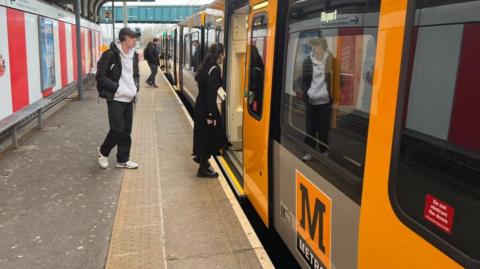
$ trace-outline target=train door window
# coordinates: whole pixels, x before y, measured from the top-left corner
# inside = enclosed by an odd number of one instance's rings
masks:
[[[191,48],[190,35],[186,35],[185,38],[184,46],[185,50],[184,57],[184,66],[186,66],[189,68],[191,65]]]
[[[214,28],[210,28],[209,30],[208,28],[208,34],[207,51],[209,47],[210,49],[210,46],[216,43],[216,39],[215,34],[216,32]]]
[[[169,50],[168,59],[173,59],[174,51],[174,45],[173,32],[172,35],[170,35],[168,40],[169,44]]]
[[[265,68],[265,59],[267,46],[268,20],[267,15],[262,13],[263,14],[257,14],[253,19],[251,36],[250,57],[249,77],[248,98],[248,112],[257,119],[261,119],[263,104]]]
[[[196,69],[200,64],[202,60],[200,50],[201,52],[201,46],[200,33],[197,29],[196,32],[192,32],[191,52],[190,58],[191,60],[190,65],[192,69],[192,70],[196,70]]]
[[[216,35],[217,35],[216,37],[217,41],[215,42],[219,43],[223,43],[224,41],[224,33],[223,28],[222,26],[218,26],[216,31],[217,31]]]
[[[423,0],[416,3],[416,16],[412,34],[410,65],[407,77],[407,85],[404,95],[399,97],[402,120],[397,122],[399,132],[396,136],[394,154],[392,159],[391,200],[398,215],[403,222],[426,239],[466,267],[477,268],[480,264],[480,182],[480,125],[478,119],[480,112],[479,70],[480,66],[480,1]]]
[[[338,185],[341,190],[353,195],[359,201],[364,168],[375,56],[379,14],[379,1],[347,1],[336,8],[334,4],[327,10],[325,1],[312,1],[300,2],[291,9],[289,16],[289,29],[284,80],[283,107],[282,117],[284,134],[293,143],[290,147],[294,153],[307,164],[322,174],[335,169],[336,176],[327,177]]]
[[[207,48],[208,50],[210,40],[209,39],[209,29],[207,28],[205,28],[204,33],[205,50],[205,52],[207,52]]]

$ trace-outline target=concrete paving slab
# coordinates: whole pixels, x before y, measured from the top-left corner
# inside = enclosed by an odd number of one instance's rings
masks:
[[[103,268],[105,263],[121,179],[123,171],[114,169],[101,170],[96,163],[96,148],[102,141],[108,129],[107,111],[104,102],[97,103],[97,93],[95,89],[87,89],[84,101],[72,100],[50,117],[44,120],[45,129],[38,131],[33,131],[20,140],[20,150],[9,150],[0,154],[0,239],[0,268]],[[115,151],[113,153],[109,161],[113,163]]]
[[[162,187],[162,202],[165,204],[180,202],[180,201],[191,202],[207,201],[211,200],[210,194],[208,189],[205,183],[201,180],[188,178],[189,177],[182,177],[179,175],[178,179],[164,180],[161,181]],[[190,178],[194,171],[187,171]]]

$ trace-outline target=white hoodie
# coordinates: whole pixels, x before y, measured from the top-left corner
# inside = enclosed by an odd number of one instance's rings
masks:
[[[310,56],[311,60],[313,64],[312,80],[310,88],[306,91],[309,98],[309,103],[313,105],[321,105],[326,104],[330,102],[329,97],[328,89],[327,88],[327,84],[325,80],[326,64],[326,60],[330,52],[326,52],[323,59],[321,61],[317,60],[313,54],[313,52]]]
[[[125,102],[132,102],[137,92],[137,88],[134,81],[133,74],[133,57],[136,50],[132,49],[126,54],[122,51],[121,43],[117,42],[116,45],[120,53],[121,62],[122,66],[122,72],[121,77],[119,81],[119,87],[114,97],[114,101]]]

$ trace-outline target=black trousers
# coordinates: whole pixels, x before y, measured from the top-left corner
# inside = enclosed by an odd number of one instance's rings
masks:
[[[208,155],[203,156],[205,155],[200,155],[200,165],[199,170],[204,171],[208,170],[210,167],[209,158],[210,160],[211,155],[206,156]]]
[[[331,124],[331,104],[315,105],[307,104],[306,119],[306,129],[307,135],[305,138],[305,143],[311,147],[315,149],[318,143],[321,152],[327,151],[328,147],[328,141],[329,131]],[[320,143],[317,142],[320,141]]]
[[[130,136],[132,128],[133,112],[133,102],[128,103],[115,101],[107,101],[108,113],[110,129],[100,149],[101,154],[104,156],[108,156],[113,148],[117,145],[117,161],[120,163],[126,163],[129,159],[131,144],[131,136]]]
[[[155,80],[158,70],[158,65],[152,63],[148,63],[149,67],[151,71],[151,75],[148,77],[147,82],[152,85],[155,84]]]

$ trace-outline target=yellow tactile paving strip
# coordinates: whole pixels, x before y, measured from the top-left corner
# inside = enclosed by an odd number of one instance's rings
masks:
[[[137,170],[125,171],[108,254],[106,268],[110,269],[155,268],[166,268],[166,262],[164,258],[164,249],[162,220],[161,194],[159,179],[160,175],[155,123],[155,113],[150,113],[156,108],[153,104],[154,98],[152,89],[143,89],[135,110],[132,138],[132,145],[131,158],[140,164],[141,168]]]

